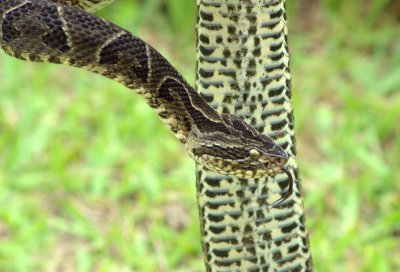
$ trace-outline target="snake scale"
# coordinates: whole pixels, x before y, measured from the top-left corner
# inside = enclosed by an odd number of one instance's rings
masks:
[[[312,263],[301,193],[296,155],[295,138],[289,64],[289,54],[285,0],[197,0],[197,75],[196,88],[212,107],[223,113],[232,113],[244,119],[259,131],[268,134],[277,143],[284,148],[290,157],[287,164],[294,178],[294,192],[289,199],[277,207],[272,208],[268,205],[273,197],[284,190],[290,181],[286,175],[278,175],[260,178],[243,179],[221,176],[198,165],[197,191],[202,231],[202,240],[206,266],[208,271],[272,271],[276,272],[301,271],[312,271]]]
[[[225,85],[225,80],[212,81],[214,76],[204,63],[216,63],[211,55],[219,50],[211,50],[204,45],[211,39],[206,32],[218,29],[216,25],[212,26],[213,12],[219,13],[218,8],[226,9],[235,15],[235,5],[245,8],[254,7],[253,3],[261,2],[268,6],[278,6],[283,1],[227,1],[235,4],[222,3],[218,0],[198,1],[200,7],[198,19],[200,29],[208,29],[203,33],[199,33],[200,58],[205,61],[198,65],[200,77],[197,83],[201,96],[190,86],[169,62],[148,44],[119,27],[90,13],[108,4],[111,0],[0,0],[0,46],[7,54],[23,60],[42,62],[60,63],[83,68],[115,80],[129,88],[137,91],[157,113],[184,146],[187,152],[197,163],[197,182],[203,240],[207,270],[224,271],[229,267],[235,270],[259,271],[253,267],[261,267],[263,271],[269,271],[268,258],[253,257],[266,249],[274,252],[273,248],[263,246],[264,242],[254,240],[254,236],[248,234],[252,232],[252,226],[244,221],[253,219],[251,214],[261,212],[265,218],[264,211],[255,209],[250,213],[246,206],[252,203],[246,200],[249,193],[256,195],[259,189],[263,200],[256,205],[266,207],[279,207],[292,194],[294,181],[292,172],[285,166],[291,158],[283,146],[264,134],[261,126],[252,120],[244,121],[245,115],[240,118],[230,113],[240,112],[240,108],[216,110],[217,106],[207,104],[219,100],[209,95],[214,86]],[[219,199],[224,193],[224,189],[215,190],[218,184],[239,185],[240,189],[234,192],[239,198],[242,212],[249,213],[245,219],[241,218],[243,214],[236,214],[228,209],[218,215],[216,205],[237,207]],[[298,256],[304,256],[309,266],[308,242],[304,229],[302,234],[283,239],[289,242],[298,238],[303,239],[301,247],[290,246],[288,253],[290,265],[294,253]],[[267,205],[265,194],[269,192],[268,183],[278,180],[270,178],[277,177],[284,182],[277,187],[282,196],[271,205]],[[216,229],[214,222],[224,222],[228,215],[242,225],[236,229],[232,224],[228,237],[224,236],[226,228]],[[216,244],[231,244],[221,251],[211,245]],[[234,98],[225,94],[220,101],[229,103]],[[239,90],[248,86],[228,85],[228,89]],[[293,210],[274,217],[288,218]],[[273,259],[278,262],[282,256],[272,252]],[[263,233],[263,240],[274,235],[270,233]],[[214,200],[211,208],[215,212],[209,211],[209,199]],[[229,60],[228,51],[224,50],[222,56]],[[229,188],[227,195],[233,199],[233,192]],[[303,250],[303,254],[298,254],[292,249]],[[235,233],[243,237],[231,238]],[[288,262],[281,262],[281,267],[285,267]],[[231,77],[229,69],[224,76]],[[218,234],[224,234],[219,242]],[[277,93],[282,90],[271,88]],[[209,184],[214,190],[208,190]],[[233,61],[232,66],[239,65]],[[214,39],[218,43],[220,38]],[[242,74],[241,79],[247,76]],[[280,114],[276,112],[269,115]],[[283,180],[282,173],[286,176]]]
[[[160,117],[184,146],[189,155],[197,162],[209,169],[225,175],[231,175],[243,178],[258,177],[277,174],[283,171],[290,175],[284,166],[288,158],[287,153],[269,137],[261,134],[241,119],[229,114],[218,114],[183,78],[170,64],[167,60],[148,44],[119,27],[78,8],[61,5],[46,1],[18,0],[3,0],[0,5],[1,25],[0,40],[1,46],[5,52],[17,58],[32,61],[45,61],[53,63],[61,63],[77,67],[82,67],[90,71],[98,73],[115,80],[129,88],[134,89],[145,98],[150,107],[154,108]],[[292,190],[292,182],[281,201],[288,197]]]

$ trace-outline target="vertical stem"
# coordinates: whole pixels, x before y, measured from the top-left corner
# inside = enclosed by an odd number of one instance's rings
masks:
[[[270,204],[279,198],[288,189],[288,177],[283,173],[276,176],[259,179],[240,179],[218,175],[197,165],[197,194],[201,225],[202,243],[207,271],[312,271],[312,264],[301,193],[296,155],[293,113],[290,85],[289,57],[287,41],[287,30],[284,0],[197,0],[198,11],[197,18],[197,89],[206,100],[220,112],[231,113],[243,118],[261,132],[266,133],[285,149],[290,156],[287,166],[295,179],[294,194],[277,208],[271,208]]]

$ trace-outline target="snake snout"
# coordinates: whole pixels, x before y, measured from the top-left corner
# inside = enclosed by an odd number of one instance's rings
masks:
[[[275,150],[274,150],[277,157],[284,158],[284,159],[288,158],[288,155],[286,151],[280,146],[276,145],[275,148]]]
[[[271,156],[280,158],[285,159],[287,159],[289,157],[287,153],[281,146],[274,144],[273,147],[266,148],[262,151],[265,153]]]

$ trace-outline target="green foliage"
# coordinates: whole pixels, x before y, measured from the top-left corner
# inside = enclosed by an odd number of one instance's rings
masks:
[[[116,83],[81,70],[47,64],[27,63],[13,59],[0,53],[0,271],[135,271],[203,271],[194,183],[194,165],[170,133],[141,98]],[[396,19],[388,15],[395,2],[387,0],[353,1],[288,1],[293,91],[300,166],[314,263],[317,271],[400,271],[400,128],[398,124],[400,117],[400,27]],[[193,82],[195,57],[194,41],[195,9],[193,1],[118,0],[98,14],[141,36],[164,54]]]
[[[398,171],[400,148],[398,121],[400,117],[400,44],[398,39],[400,32],[399,24],[385,14],[380,12],[387,1],[374,1],[374,5],[380,9],[375,13],[376,20],[372,21],[370,17],[352,17],[350,10],[357,11],[365,9],[367,14],[372,14],[371,6],[360,6],[356,0],[350,4],[337,3],[331,8],[325,5],[330,1],[325,1],[322,9],[312,9],[315,24],[307,23],[303,29],[298,29],[295,21],[292,26],[297,29],[298,33],[291,33],[293,85],[299,156],[305,194],[305,205],[311,237],[313,260],[318,271],[396,271],[400,269],[400,216],[400,175]]]

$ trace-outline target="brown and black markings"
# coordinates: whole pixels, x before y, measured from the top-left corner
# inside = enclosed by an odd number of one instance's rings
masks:
[[[152,47],[123,29],[105,20],[77,8],[56,4],[43,0],[10,0],[0,2],[1,27],[0,44],[6,53],[24,60],[53,62],[84,68],[120,82],[129,88],[137,90],[156,111],[174,134],[184,145],[188,153],[200,164],[223,175],[230,175],[243,178],[276,175],[282,172],[289,174],[283,167],[288,158],[286,152],[269,137],[261,134],[241,119],[230,114],[219,114],[191,87],[168,61]],[[203,55],[211,55],[215,51],[210,47],[203,47]],[[91,1],[79,1],[84,5],[96,5],[101,2]],[[69,0],[60,0],[59,2],[71,4]],[[218,82],[214,82],[212,86],[218,86]],[[289,194],[292,187],[288,186]],[[248,54],[244,50],[241,54]]]

